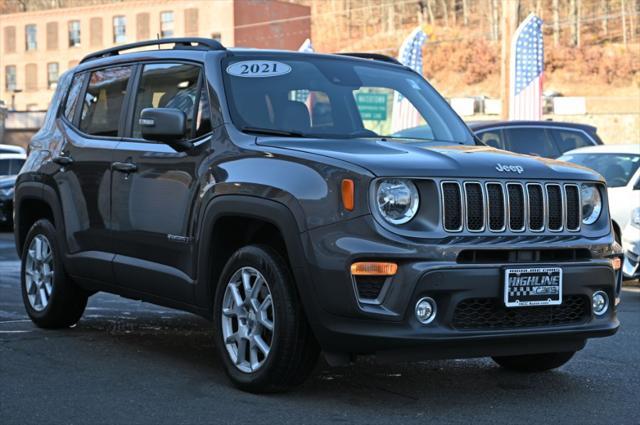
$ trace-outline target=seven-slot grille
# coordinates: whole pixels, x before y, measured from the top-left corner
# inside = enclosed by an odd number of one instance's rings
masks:
[[[480,232],[484,231],[499,232],[507,230],[514,232],[526,231],[539,232],[579,231],[580,227],[580,197],[578,185],[570,183],[549,183],[489,182],[467,181],[463,182],[451,181],[441,182],[442,222],[445,230],[449,232],[458,232],[464,230],[471,232]]]

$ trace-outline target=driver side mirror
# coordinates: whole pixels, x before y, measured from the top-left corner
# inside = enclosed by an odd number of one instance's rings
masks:
[[[187,120],[184,112],[175,108],[146,108],[141,111],[139,122],[143,138],[147,140],[163,142],[173,147],[177,150],[185,150],[190,147],[190,143],[183,140],[187,133]]]

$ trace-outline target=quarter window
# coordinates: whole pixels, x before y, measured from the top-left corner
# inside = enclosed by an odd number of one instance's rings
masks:
[[[84,99],[80,120],[80,130],[91,135],[113,137],[117,137],[122,108],[124,104],[127,86],[131,73],[131,67],[117,67],[91,72],[88,86]]]
[[[160,13],[160,35],[162,38],[171,37],[174,35],[174,12],[170,11]]]
[[[57,84],[59,77],[59,64],[57,63],[49,63],[47,65],[48,87],[50,89],[55,88]]]
[[[80,46],[81,42],[81,29],[79,20],[74,20],[69,22],[69,47],[75,47]]]
[[[574,149],[587,146],[592,146],[595,144],[590,140],[582,133],[578,131],[566,130],[554,129],[550,131],[552,131],[554,135],[559,149],[561,153]]]
[[[37,50],[37,28],[35,24],[30,24],[25,26],[25,49],[28,51]]]
[[[115,16],[113,19],[113,43],[121,43],[126,42],[126,16]]]
[[[74,114],[79,97],[82,88],[87,74],[80,74],[75,76],[69,90],[65,104],[64,115],[69,121],[73,122]]]
[[[14,92],[17,88],[16,65],[10,65],[5,67],[5,86],[6,90],[10,92]]]
[[[211,130],[209,102],[205,90],[198,92],[200,72],[200,67],[186,64],[150,64],[144,66],[136,98],[132,136],[137,139],[142,137],[139,121],[141,111],[146,108],[173,108],[184,112],[187,118],[187,128],[192,130],[190,134],[194,137],[205,134]]]

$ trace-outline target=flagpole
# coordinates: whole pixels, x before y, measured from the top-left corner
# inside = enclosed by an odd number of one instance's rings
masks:
[[[510,82],[511,50],[511,40],[517,19],[518,13],[519,2],[515,0],[502,0],[501,51],[501,79],[500,94],[502,103],[501,110],[501,118],[506,121],[509,117],[509,97],[511,81]]]

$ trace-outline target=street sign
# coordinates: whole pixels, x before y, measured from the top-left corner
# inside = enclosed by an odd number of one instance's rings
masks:
[[[388,94],[384,93],[356,93],[356,101],[362,120],[386,121],[387,117],[388,99]]]

